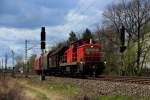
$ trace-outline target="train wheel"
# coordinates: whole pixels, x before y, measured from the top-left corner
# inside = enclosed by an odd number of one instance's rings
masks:
[[[98,75],[102,74],[105,68],[105,66],[103,62],[101,63],[100,64],[96,66],[96,75]]]
[[[36,74],[39,75],[41,74],[41,70],[35,70]]]
[[[79,68],[76,66],[71,66],[71,70],[70,70],[72,75],[73,75],[77,74],[77,70]]]

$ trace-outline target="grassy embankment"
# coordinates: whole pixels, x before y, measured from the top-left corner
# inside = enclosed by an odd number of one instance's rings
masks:
[[[140,98],[129,96],[123,96],[115,95],[113,96],[100,96],[95,98],[94,100],[150,100],[150,99],[146,97],[144,98]]]
[[[0,98],[1,96],[0,100],[68,100],[72,99],[79,94],[80,89],[77,87],[72,85],[68,85],[62,84],[54,83],[42,82],[38,80],[23,79],[19,79],[5,78],[0,80]]]
[[[84,95],[86,95],[86,91],[84,92],[85,94],[80,94],[83,90],[74,85],[68,84],[55,83],[51,82],[46,82],[48,81],[41,82],[38,80],[23,79],[19,79],[5,78],[6,79],[1,79],[0,84],[0,100],[72,100],[72,99],[76,100],[78,98],[79,100],[78,96],[82,97],[82,100]],[[142,98],[144,99],[134,97],[124,96],[101,96],[97,97],[94,97],[89,100],[150,100],[147,98]]]

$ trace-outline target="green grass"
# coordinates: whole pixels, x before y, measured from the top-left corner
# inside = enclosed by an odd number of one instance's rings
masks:
[[[39,97],[39,100],[49,100],[45,94],[41,92],[36,90],[29,87],[26,87],[26,89],[35,94],[38,99]]]
[[[51,92],[55,92],[59,94],[65,95],[66,96],[70,96],[68,97],[72,96],[76,96],[79,95],[80,91],[80,88],[75,85],[67,84],[56,83],[46,82],[47,81],[43,82],[39,82],[38,80],[38,82],[35,80],[33,80],[30,82],[29,83],[32,87],[32,85],[35,86],[40,87],[44,86],[47,91]]]
[[[34,95],[40,100],[49,100],[45,94],[30,87],[23,85],[23,86],[19,84],[18,87],[19,88],[22,90],[26,90],[33,94]]]
[[[145,97],[146,98],[141,98],[129,96],[123,96],[115,95],[113,96],[100,96],[93,99],[96,100],[149,100],[149,99]]]
[[[50,90],[48,91],[53,91],[61,93],[67,96],[75,96],[79,94],[80,93],[80,89],[77,87],[73,85],[65,84],[49,84],[48,89]]]

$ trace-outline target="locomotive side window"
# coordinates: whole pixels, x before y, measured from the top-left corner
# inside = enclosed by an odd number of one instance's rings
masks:
[[[52,65],[52,60],[49,56],[49,61],[50,63],[49,64],[51,68]]]

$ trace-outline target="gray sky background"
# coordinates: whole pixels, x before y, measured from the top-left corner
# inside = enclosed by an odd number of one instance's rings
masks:
[[[113,3],[115,3],[119,0],[1,0],[0,3],[0,47],[1,45],[0,51],[0,55],[3,56],[7,52],[11,57],[11,49],[12,49],[17,53],[15,54],[20,54],[24,55],[24,42],[26,39],[29,40],[40,41],[40,29],[43,25],[44,26],[46,27],[47,39],[47,45],[51,46],[57,42],[62,41],[68,38],[68,33],[72,30],[81,34],[87,27],[91,29],[95,29],[97,24],[101,24],[103,19],[102,14],[104,10],[105,10],[107,6]],[[29,55],[34,53],[35,52],[40,51],[37,49],[33,49],[29,51]],[[31,47],[34,45],[38,45],[39,48],[38,42],[34,42],[34,44],[28,46]]]

